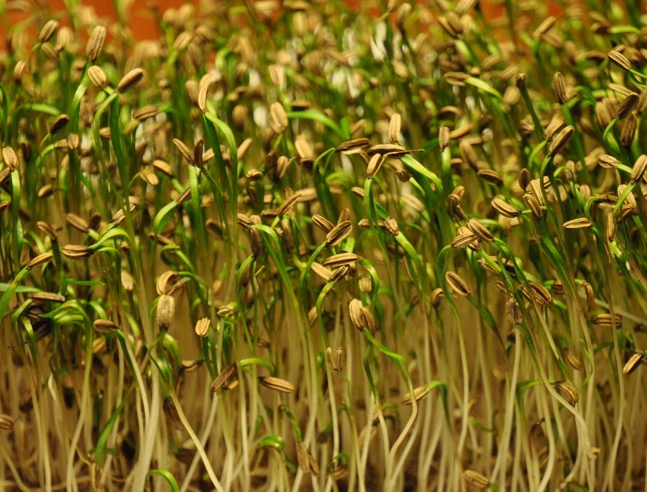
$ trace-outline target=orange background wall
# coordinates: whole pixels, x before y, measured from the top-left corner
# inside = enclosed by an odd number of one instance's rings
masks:
[[[198,0],[185,1],[181,0],[133,0],[129,9],[129,16],[130,26],[137,39],[148,39],[156,37],[158,33],[155,26],[155,22],[148,6],[153,3],[157,5],[160,13],[171,7],[177,8],[186,3],[198,4]],[[114,0],[80,0],[83,5],[92,6],[100,17],[115,18]],[[4,48],[7,34],[6,29],[25,19],[25,15],[15,12],[9,12],[0,24],[0,52]],[[492,2],[488,0],[481,0],[481,6],[489,18],[498,17],[504,13],[503,2]],[[64,0],[31,0],[46,10],[53,12],[59,12],[65,9]],[[555,1],[550,1],[550,13],[554,15],[560,13]],[[345,0],[350,7],[357,8],[363,0]],[[241,0],[240,4],[245,3]],[[211,0],[215,2],[220,0]]]

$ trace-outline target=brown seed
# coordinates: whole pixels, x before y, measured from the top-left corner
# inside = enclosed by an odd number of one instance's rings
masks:
[[[623,368],[623,374],[628,375],[635,371],[642,363],[645,354],[642,352],[637,352],[632,355]]]
[[[200,337],[207,337],[211,326],[211,321],[208,317],[204,317],[197,321],[194,331]]]
[[[629,115],[634,109],[637,105],[639,100],[639,95],[633,92],[631,92],[623,99],[617,107],[614,116],[619,119],[623,119]]]
[[[282,393],[291,393],[295,391],[294,386],[289,382],[285,380],[276,377],[270,376],[264,377],[259,377],[259,381],[265,386],[270,389]]]
[[[327,235],[326,238],[326,244],[331,247],[334,247],[338,245],[349,236],[352,231],[352,225],[350,221],[346,220],[333,227]]]
[[[116,91],[120,93],[124,93],[135,86],[136,84],[140,82],[144,75],[144,71],[140,68],[136,68],[129,71],[120,81],[117,86]]]
[[[66,222],[78,230],[84,233],[87,233],[89,229],[89,225],[87,221],[77,215],[69,212],[66,216]]]
[[[163,294],[159,298],[157,305],[156,314],[156,322],[158,326],[161,330],[165,330],[169,327],[175,316],[175,301],[172,296]]]
[[[360,331],[363,331],[367,328],[365,319],[362,312],[363,305],[360,299],[352,299],[349,304],[349,313],[351,321],[354,327]]]
[[[332,274],[332,271],[324,266],[317,262],[313,262],[311,268],[313,272],[327,282],[329,281]]]
[[[312,217],[312,222],[318,227],[325,233],[328,233],[335,227],[334,224],[324,217],[318,214],[314,214]]]
[[[548,154],[553,157],[556,154],[566,146],[570,140],[574,132],[574,126],[568,125],[561,130],[556,136],[554,136],[549,145]]]
[[[380,154],[374,154],[369,161],[367,168],[367,178],[372,179],[377,173],[381,167],[385,160],[384,155]]]
[[[494,237],[486,227],[479,221],[475,219],[469,219],[467,223],[467,228],[479,239],[485,242],[489,242],[493,241]]]
[[[576,404],[579,400],[579,395],[577,391],[573,385],[567,381],[560,381],[555,384],[555,388],[564,396],[569,400],[572,405]]]
[[[452,248],[457,248],[455,249],[471,246],[471,245],[476,246],[478,245],[478,240],[476,236],[472,233],[468,231],[467,233],[458,234],[452,241],[450,244]]]
[[[477,172],[477,176],[482,179],[498,186],[503,185],[503,180],[500,174],[494,170],[488,169],[482,169]]]
[[[37,223],[37,227],[53,241],[57,241],[57,233],[55,229],[49,224],[46,222],[42,221],[38,221]]]
[[[565,104],[569,99],[567,95],[566,87],[564,78],[561,72],[556,72],[553,77],[552,82],[552,88],[555,95],[560,104]]]
[[[602,313],[595,316],[593,320],[594,324],[603,328],[622,328],[622,316],[618,314],[614,314],[613,316],[609,313]]]
[[[253,227],[249,229],[250,239],[250,245],[252,252],[254,258],[258,258],[262,254],[263,250],[263,243],[260,231],[256,228]]]
[[[194,157],[193,153],[189,147],[180,140],[174,137],[172,140],[173,143],[180,152],[188,164],[193,165],[194,163]]]
[[[609,60],[621,68],[628,71],[632,69],[632,65],[630,61],[626,56],[615,49],[614,49],[609,52],[607,56],[608,56]]]
[[[541,206],[539,202],[534,195],[528,193],[523,195],[523,199],[526,204],[536,217],[540,218],[543,216],[543,212]]]
[[[592,226],[592,222],[589,219],[581,217],[583,218],[579,218],[570,220],[563,223],[563,227],[567,229],[573,229],[588,228]]]
[[[278,216],[282,216],[286,214],[299,200],[301,197],[301,193],[297,192],[287,197],[278,210],[277,213]]]
[[[503,200],[498,198],[494,198],[491,203],[494,210],[495,210],[501,215],[508,218],[514,218],[520,215],[522,213],[514,207]]]
[[[574,369],[580,371],[583,367],[583,365],[581,361],[570,349],[566,348],[564,354],[565,354],[565,358],[568,364]]]
[[[635,113],[632,113],[620,123],[620,140],[623,146],[630,147],[635,137],[637,129],[638,123],[638,119]]]
[[[521,189],[525,191],[529,185],[531,179],[529,170],[525,168],[523,168],[519,173],[518,178],[518,182]]]
[[[58,20],[52,19],[45,23],[40,32],[38,38],[39,43],[45,43],[50,40],[57,30],[59,25]]]
[[[38,255],[31,260],[30,260],[26,266],[27,269],[31,269],[37,266],[45,263],[51,259],[53,258],[53,253],[49,252],[47,252]]]
[[[18,156],[12,147],[7,146],[2,148],[2,157],[5,164],[11,171],[15,171],[19,164]]]
[[[98,88],[104,90],[108,85],[108,80],[106,75],[102,68],[96,65],[92,65],[87,71],[88,77],[93,84]]]
[[[274,102],[270,107],[270,114],[269,123],[271,128],[274,133],[278,135],[284,132],[287,128],[289,123],[287,115],[283,106],[280,102]]]
[[[636,183],[642,180],[644,176],[647,169],[647,155],[643,154],[642,153],[636,161],[633,166],[630,178],[630,183]]]
[[[533,33],[533,38],[536,39],[542,35],[547,33],[554,25],[556,21],[556,17],[552,16],[549,16],[537,27]]]
[[[133,118],[139,121],[142,121],[146,119],[156,117],[159,113],[159,106],[152,104],[150,105],[146,105],[140,108],[133,112]]]
[[[92,62],[96,61],[100,54],[103,48],[105,41],[107,31],[105,26],[96,26],[93,30],[86,46],[86,55]]]
[[[56,133],[62,129],[68,124],[70,120],[69,116],[65,114],[60,114],[54,121],[50,127],[49,132],[52,135]]]
[[[93,250],[89,247],[84,245],[67,245],[60,249],[64,256],[70,259],[74,260],[87,258],[93,254]]]
[[[357,138],[347,141],[346,141],[336,147],[336,150],[340,152],[349,154],[358,152],[362,149],[370,146],[370,140],[367,138]]]
[[[598,164],[602,167],[608,169],[612,169],[616,167],[619,163],[618,159],[608,154],[601,154],[598,158]]]
[[[335,268],[352,264],[362,259],[362,257],[357,255],[353,253],[339,253],[328,258],[321,263],[325,266]]]
[[[548,306],[552,301],[552,297],[549,290],[541,284],[537,282],[529,282],[529,285],[533,291],[533,299],[539,304],[543,306]]]
[[[452,289],[455,293],[461,296],[465,297],[469,297],[471,294],[466,282],[457,274],[454,272],[448,271],[445,275],[445,279],[447,283]]]
[[[389,139],[392,143],[396,143],[399,139],[401,130],[401,115],[398,113],[394,113],[391,117],[389,125]]]
[[[236,364],[232,363],[224,368],[212,383],[210,387],[210,391],[212,394],[219,390],[223,388],[228,389],[230,384],[233,380],[237,379],[237,371]]]
[[[10,416],[6,414],[0,414],[0,430],[5,430],[9,431],[13,430],[14,424],[15,423],[14,419]]]
[[[470,483],[478,488],[485,489],[489,487],[491,483],[489,479],[483,475],[473,470],[468,469],[463,472],[463,476],[466,482]]]
[[[120,329],[115,323],[109,320],[105,319],[98,319],[93,322],[93,326],[95,330],[99,333],[109,333],[113,331]]]

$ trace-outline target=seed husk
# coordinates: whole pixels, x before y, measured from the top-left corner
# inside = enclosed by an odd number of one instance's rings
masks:
[[[169,295],[174,291],[179,279],[179,273],[169,270],[161,274],[156,283],[156,290],[158,295]]]
[[[61,248],[61,252],[68,258],[74,260],[87,258],[93,254],[93,250],[89,247],[85,245],[67,245]]]
[[[471,293],[468,287],[466,282],[460,276],[454,272],[448,271],[445,275],[445,279],[447,283],[452,289],[455,293],[463,297],[467,297],[471,295]]]
[[[508,218],[514,218],[519,216],[522,213],[514,207],[503,200],[499,198],[494,198],[491,203],[494,210],[495,210],[501,215]]]
[[[73,213],[67,213],[66,216],[66,222],[76,229],[83,233],[87,233],[89,229],[89,223],[84,219]]]
[[[567,221],[562,224],[565,229],[575,229],[588,228],[593,225],[591,221],[585,217],[581,217]]]
[[[553,77],[552,82],[552,88],[555,95],[560,104],[565,104],[569,99],[567,94],[565,82],[564,77],[561,72],[556,72]]]
[[[523,315],[519,304],[514,297],[510,297],[506,303],[506,310],[507,318],[510,324],[515,325],[520,325],[523,321]]]
[[[233,380],[237,379],[237,370],[236,363],[232,363],[224,368],[212,383],[210,387],[210,391],[212,394],[219,390],[223,388],[228,389],[232,381]]]
[[[194,155],[191,149],[183,142],[177,138],[173,138],[172,141],[173,143],[180,152],[188,164],[193,165],[194,163]]]
[[[5,164],[11,171],[15,171],[19,164],[18,156],[12,147],[7,146],[2,148],[2,157]]]
[[[343,153],[354,153],[358,152],[362,149],[370,146],[370,139],[362,137],[346,141],[337,146],[336,150]]]
[[[136,68],[129,71],[120,81],[117,86],[116,91],[123,94],[136,85],[143,79],[144,73],[141,68]]]
[[[283,216],[299,201],[301,197],[301,193],[297,192],[286,198],[277,212],[277,216]]]
[[[389,124],[389,139],[392,143],[396,143],[399,139],[400,134],[401,130],[401,115],[398,113],[394,113],[391,117]]]
[[[403,147],[399,145],[395,144],[377,144],[372,146],[367,149],[367,154],[371,156],[375,154],[387,155],[403,155],[409,153],[409,151]]]
[[[553,157],[556,154],[566,146],[570,140],[574,132],[574,126],[568,125],[561,130],[556,136],[554,136],[549,145],[548,154]]]
[[[579,395],[577,391],[573,385],[567,381],[560,381],[555,384],[555,388],[564,396],[568,399],[571,404],[575,405],[579,400]]]
[[[614,49],[609,52],[607,56],[608,56],[609,60],[621,68],[628,71],[632,69],[632,65],[630,61],[626,56],[615,49]]]
[[[66,301],[66,299],[63,295],[51,292],[38,292],[31,295],[29,297],[35,301],[48,302],[62,303]]]
[[[287,129],[289,121],[283,105],[278,102],[274,102],[270,107],[270,117],[269,121],[272,131],[278,135],[282,133]]]
[[[92,65],[87,71],[88,77],[93,84],[98,88],[103,90],[107,88],[108,84],[108,80],[106,75],[102,68],[96,65]]]
[[[463,476],[465,481],[481,489],[485,489],[489,487],[491,483],[489,479],[480,473],[470,469],[468,469],[463,472]]]
[[[52,259],[54,255],[50,252],[46,252],[38,255],[31,260],[30,260],[26,266],[27,269],[31,269],[37,266],[45,263],[51,259]]]
[[[66,127],[70,120],[69,116],[66,114],[60,114],[54,121],[50,127],[49,133],[53,135],[65,127]]]
[[[574,369],[580,371],[583,367],[582,361],[570,350],[569,348],[565,349],[565,358],[568,364]]]
[[[115,323],[110,320],[104,319],[98,319],[93,322],[93,326],[95,330],[99,333],[109,333],[118,330],[119,328]]]
[[[207,337],[211,326],[211,321],[208,317],[204,317],[197,321],[194,331],[200,337]]]
[[[644,352],[637,352],[632,355],[624,366],[623,369],[623,374],[628,375],[635,371],[642,363],[645,355]]]
[[[370,180],[375,176],[381,167],[385,160],[384,155],[375,153],[371,158],[367,166],[367,176]]]
[[[431,389],[430,385],[424,385],[418,387],[413,390],[412,394],[407,393],[404,397],[402,401],[402,405],[411,405],[413,400],[418,401],[422,400],[425,397],[430,393]]]
[[[529,285],[533,291],[533,299],[539,304],[543,306],[548,306],[552,301],[552,297],[549,290],[541,284],[537,282],[529,282]]]
[[[352,225],[349,220],[345,220],[333,227],[327,235],[326,238],[326,244],[330,247],[334,247],[338,245],[349,236],[352,231]]]
[[[158,326],[161,330],[165,330],[169,327],[173,320],[175,316],[175,299],[169,295],[164,294],[159,297],[157,305],[156,314],[156,322]]]
[[[100,54],[102,50],[104,45],[107,32],[106,27],[99,25],[94,28],[87,43],[86,48],[86,55],[92,62],[96,61]]]
[[[6,414],[0,414],[0,430],[5,430],[9,431],[13,430],[14,424],[15,423],[14,419],[10,416]]]
[[[647,169],[647,155],[643,154],[638,157],[638,158],[634,164],[631,174],[630,179],[630,183],[635,183],[643,180],[645,173]]]
[[[328,234],[335,226],[334,224],[324,217],[318,214],[313,214],[312,219],[313,223],[318,227],[325,233]]]
[[[623,119],[629,115],[634,110],[637,105],[639,100],[639,96],[637,93],[631,92],[623,99],[616,109],[614,117],[621,119]]]
[[[51,241],[57,241],[57,233],[53,226],[46,222],[42,221],[38,221],[37,223],[37,227],[45,234],[49,237]]]
[[[467,223],[467,228],[479,239],[485,242],[489,242],[493,241],[494,237],[486,227],[479,221],[475,219],[470,219]]]
[[[362,259],[362,257],[356,254],[352,253],[339,253],[328,258],[322,262],[323,266],[335,268],[352,264]]]
[[[260,383],[272,390],[282,393],[291,393],[295,391],[294,386],[289,382],[280,378],[275,377],[271,376],[267,376],[263,377],[259,377]]]

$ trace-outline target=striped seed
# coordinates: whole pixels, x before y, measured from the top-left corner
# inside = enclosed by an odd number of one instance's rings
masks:
[[[275,377],[271,376],[267,376],[263,377],[259,377],[260,383],[270,389],[282,393],[291,393],[295,391],[294,386],[289,382],[280,378]]]
[[[477,172],[478,177],[495,185],[499,186],[503,184],[503,180],[500,174],[494,170],[488,169],[482,169]]]
[[[322,262],[323,265],[328,267],[337,268],[349,265],[361,260],[363,258],[357,254],[351,253],[339,253],[328,258]]]
[[[93,326],[95,330],[99,333],[109,333],[119,329],[119,327],[113,322],[109,320],[105,319],[98,319],[93,322]]]
[[[107,88],[108,84],[108,80],[106,75],[102,68],[96,65],[92,65],[87,72],[88,77],[93,84],[98,88],[103,90]]]
[[[483,489],[489,488],[491,483],[488,478],[481,474],[471,469],[468,469],[463,472],[463,477],[465,481],[473,485],[478,488]]]
[[[573,385],[567,381],[560,381],[555,384],[555,388],[565,397],[568,399],[571,404],[575,405],[579,400],[579,395],[577,391]]]
[[[194,165],[194,155],[191,149],[183,142],[177,138],[173,138],[172,141],[173,143],[180,152],[189,165]]]
[[[135,282],[133,277],[130,273],[125,270],[122,270],[121,273],[120,277],[122,286],[127,292],[133,292],[135,287]]]
[[[5,164],[11,171],[15,171],[19,164],[18,156],[12,147],[7,146],[2,148],[2,157]]]
[[[370,139],[362,137],[346,141],[337,146],[336,150],[343,153],[355,153],[362,149],[370,146]]]
[[[616,65],[624,70],[628,71],[632,69],[632,65],[630,61],[624,54],[620,53],[617,49],[612,49],[607,55],[608,59]]]
[[[456,248],[457,249],[466,247],[472,245],[477,245],[478,243],[477,237],[471,232],[466,232],[468,233],[459,234],[454,238],[450,244],[452,248]]]
[[[367,328],[365,319],[362,312],[363,305],[361,300],[357,299],[352,299],[349,304],[349,313],[351,321],[354,327],[361,332]]]
[[[70,120],[69,116],[66,114],[61,114],[56,118],[52,124],[49,129],[49,133],[53,135],[62,129],[66,127]]]
[[[233,380],[237,379],[237,371],[236,364],[232,363],[224,368],[212,383],[210,387],[210,391],[212,394],[219,390],[223,388],[228,389],[230,386]]]
[[[313,223],[325,233],[328,233],[335,227],[334,224],[324,217],[318,214],[313,214],[312,219]]]
[[[73,227],[83,233],[87,233],[89,229],[89,223],[84,219],[77,215],[69,212],[66,216],[66,222]]]
[[[301,197],[301,192],[297,192],[287,197],[278,210],[277,213],[278,216],[283,216],[298,202]]]
[[[58,29],[59,23],[55,19],[51,19],[45,23],[40,32],[38,38],[39,43],[45,43],[51,39]]]
[[[367,166],[367,178],[372,179],[377,173],[382,166],[385,160],[385,155],[375,153],[371,158]]]
[[[637,128],[638,124],[638,119],[635,113],[631,113],[623,120],[619,123],[620,129],[620,141],[624,147],[630,147],[636,135]]]
[[[522,213],[514,207],[503,200],[499,198],[494,198],[491,203],[494,210],[498,212],[501,215],[508,218],[514,218],[519,216]]]
[[[174,291],[180,277],[178,273],[170,270],[168,270],[161,274],[156,283],[156,291],[159,296],[166,295],[170,295]]]
[[[120,81],[117,86],[116,91],[123,94],[136,85],[143,79],[144,73],[141,68],[136,68],[129,71]]]
[[[564,355],[565,359],[570,366],[574,369],[580,371],[583,367],[582,361],[569,349],[567,347],[564,352]]]
[[[564,77],[561,72],[556,72],[553,77],[551,84],[553,92],[560,104],[565,104],[569,100],[566,88],[565,81]]]
[[[506,310],[507,318],[510,324],[515,325],[520,325],[523,321],[523,315],[519,304],[514,297],[510,297],[506,303]]]
[[[326,244],[331,247],[334,247],[338,245],[348,237],[352,231],[352,223],[348,220],[344,220],[335,226],[330,230],[326,236]]]
[[[47,252],[38,255],[31,260],[30,260],[26,266],[27,269],[31,269],[37,266],[45,263],[51,259],[53,258],[53,253],[49,252]]]
[[[615,117],[622,120],[630,114],[636,107],[638,103],[639,99],[639,95],[635,92],[631,92],[623,99],[617,107],[614,116]]]
[[[10,431],[13,429],[15,421],[12,417],[6,414],[0,414],[0,430],[5,430]]]
[[[36,292],[38,293],[30,294],[30,298],[37,302],[48,302],[63,303],[67,299],[63,295],[51,292]]]
[[[288,125],[288,119],[287,115],[283,106],[280,102],[274,102],[270,107],[270,116],[269,121],[270,127],[274,133],[278,135],[282,133],[287,129]]]
[[[574,132],[574,128],[571,124],[565,127],[554,136],[549,145],[548,152],[549,156],[553,156],[556,154],[566,146],[570,140]]]
[[[403,397],[402,404],[405,405],[411,405],[413,400],[418,401],[422,400],[425,397],[430,393],[431,389],[429,385],[424,385],[418,387],[413,390],[412,394],[408,393]]]
[[[522,196],[524,201],[528,207],[537,218],[541,218],[543,215],[543,211],[539,202],[534,195],[527,193]]]
[[[105,42],[107,31],[105,26],[96,26],[93,30],[86,46],[86,55],[92,62],[96,61],[100,54],[103,48]]]
[[[401,115],[398,113],[394,113],[391,117],[389,125],[389,138],[390,142],[395,143],[399,140],[401,129]]]
[[[87,258],[93,254],[93,250],[89,247],[84,245],[67,245],[60,249],[64,256],[70,259],[74,260]]]
[[[204,317],[197,321],[194,330],[196,334],[200,337],[207,337],[211,326],[211,321],[208,317]]]
[[[623,374],[628,375],[635,371],[642,363],[645,355],[643,352],[637,352],[632,355],[623,368]]]
[[[42,221],[38,221],[36,225],[43,233],[49,237],[51,241],[56,241],[57,239],[57,233],[53,226],[46,222]]]
[[[163,294],[159,298],[157,305],[156,314],[156,322],[158,326],[161,330],[165,330],[169,327],[175,316],[175,301],[172,296]]]
[[[575,229],[588,228],[593,225],[591,221],[585,217],[581,217],[567,221],[562,224],[565,229]]]
[[[552,301],[552,297],[549,290],[541,284],[537,282],[529,282],[529,285],[533,292],[533,296],[534,301],[543,306],[548,306]]]
[[[467,223],[467,228],[479,239],[485,242],[490,242],[494,240],[494,236],[490,232],[481,222],[475,219],[469,219]]]
[[[609,313],[603,313],[596,315],[593,319],[593,323],[597,326],[604,328],[621,328],[622,324],[622,316],[619,314],[614,314],[613,316]]]
[[[150,105],[146,105],[138,109],[133,112],[133,118],[136,120],[141,121],[145,120],[149,118],[153,118],[159,114],[159,106],[152,104]]]
[[[642,153],[636,161],[633,166],[630,178],[630,183],[636,183],[644,179],[645,172],[647,169],[647,155],[643,154]]]
[[[313,262],[311,268],[314,273],[325,281],[327,282],[329,281],[332,274],[332,271],[324,266],[317,262]]]
[[[447,283],[452,289],[455,293],[461,296],[466,297],[470,296],[471,293],[468,287],[466,282],[460,276],[454,272],[448,271],[445,275],[445,279]]]

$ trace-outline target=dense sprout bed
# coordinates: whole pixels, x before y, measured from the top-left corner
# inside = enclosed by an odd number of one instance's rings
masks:
[[[2,2],[2,9],[26,9],[26,20],[9,28],[7,49],[0,59],[0,434],[0,488],[4,490],[269,490],[427,490],[596,491],[645,490],[647,440],[644,353],[647,343],[646,125],[647,89],[647,30],[639,2],[574,2],[551,18],[543,2],[506,2],[506,7],[471,1],[363,3],[353,12],[341,1],[216,1],[151,13],[158,21],[158,38],[140,42],[128,26],[128,2],[116,2],[118,22],[111,24],[74,0],[66,12],[53,12],[21,2]]]

